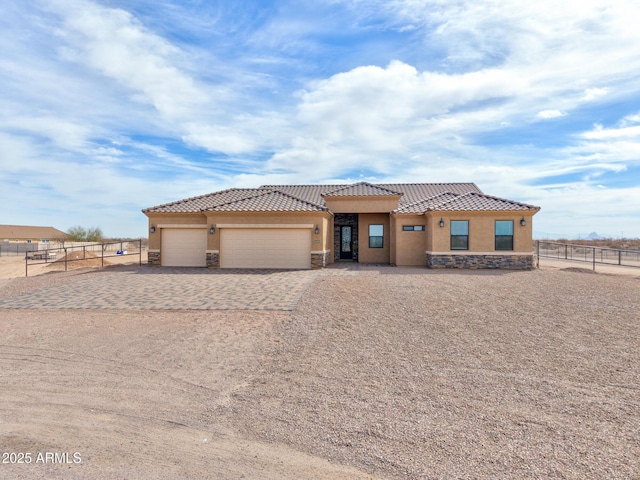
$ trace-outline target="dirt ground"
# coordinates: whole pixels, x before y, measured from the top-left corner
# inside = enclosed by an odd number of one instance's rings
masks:
[[[571,267],[550,267],[531,272],[462,272],[384,267],[363,269],[352,276],[318,275],[294,311],[126,311],[0,310],[0,453],[31,453],[31,464],[1,463],[0,478],[269,478],[640,478],[640,276],[595,274]],[[64,283],[66,274],[49,274],[32,281],[42,289],[50,278]],[[47,452],[60,454],[68,462],[35,462]],[[13,281],[5,272],[0,291],[10,292]]]

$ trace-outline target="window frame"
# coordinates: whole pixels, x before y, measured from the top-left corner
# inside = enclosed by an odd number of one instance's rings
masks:
[[[369,248],[384,248],[384,224],[368,224],[368,242]],[[381,235],[372,235],[372,230],[371,232],[372,227],[380,227],[381,231]],[[379,239],[380,245],[372,245],[372,239],[373,239]],[[374,240],[374,244],[376,241]]]
[[[450,250],[469,251],[469,220],[450,220]],[[466,224],[466,235],[457,234],[453,234],[453,224]],[[454,241],[464,238],[465,239],[464,243],[465,247],[458,246],[454,246]]]
[[[423,225],[403,225],[402,227],[402,231],[418,231],[422,232],[425,231],[425,226]]]
[[[494,251],[514,251],[514,220],[495,220],[494,225]],[[511,235],[498,235],[498,222],[509,223],[511,224]],[[504,248],[498,245],[499,239],[503,240],[509,238],[510,238],[510,248]]]

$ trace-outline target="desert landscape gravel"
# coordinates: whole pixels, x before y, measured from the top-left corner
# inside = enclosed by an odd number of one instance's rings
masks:
[[[639,478],[640,472],[640,276],[596,274],[577,268],[545,268],[529,272],[489,271],[433,271],[422,269],[356,266],[317,272],[294,311],[90,311],[0,309],[0,451],[5,452],[79,452],[83,461],[78,464],[0,464],[0,478],[602,478]],[[0,279],[0,300],[77,281],[81,270],[22,279]]]

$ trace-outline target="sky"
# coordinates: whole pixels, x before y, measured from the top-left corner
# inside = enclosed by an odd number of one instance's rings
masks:
[[[266,184],[455,182],[473,182],[487,194],[540,206],[532,224],[536,238],[583,237],[592,232],[611,237],[640,238],[640,3],[623,0],[536,1],[524,0],[277,0],[101,0],[0,0],[0,224],[100,227],[107,237],[148,236],[144,208],[232,187],[254,187]]]

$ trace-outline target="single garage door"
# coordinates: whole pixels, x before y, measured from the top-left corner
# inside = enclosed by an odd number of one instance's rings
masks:
[[[310,253],[311,237],[311,229],[277,228],[224,228],[220,230],[221,234],[220,263],[222,268],[287,268],[298,269],[311,267]]]
[[[207,237],[205,228],[163,228],[161,239],[161,266],[169,266],[202,267],[206,266],[206,257]]]

